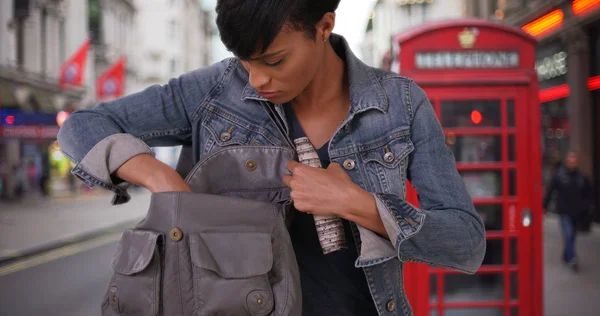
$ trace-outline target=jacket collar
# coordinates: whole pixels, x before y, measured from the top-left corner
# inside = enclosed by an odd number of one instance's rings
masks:
[[[365,64],[353,54],[346,40],[343,36],[335,34],[331,34],[330,41],[337,54],[344,57],[348,73],[350,88],[350,94],[351,110],[354,114],[366,111],[372,109],[377,109],[383,112],[387,112],[389,106],[387,97],[373,69]],[[258,94],[258,92],[247,83],[242,93],[242,100],[251,99],[261,101],[269,101]]]

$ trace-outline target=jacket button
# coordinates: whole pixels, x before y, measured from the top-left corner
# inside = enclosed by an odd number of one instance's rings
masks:
[[[220,135],[220,140],[224,142],[226,142],[230,140],[231,138],[231,133],[227,132],[225,132]]]
[[[389,163],[393,162],[395,160],[395,156],[394,153],[390,152],[387,152],[384,156],[384,161],[388,162]]]
[[[387,305],[387,309],[390,313],[391,312],[395,311],[395,302],[394,300],[390,300],[391,301],[388,301]]]
[[[355,161],[351,159],[348,159],[344,161],[343,166],[346,170],[353,170],[356,166],[356,165]]]
[[[263,304],[263,300],[264,299],[260,298],[257,300],[257,304],[262,305]]]
[[[171,240],[176,241],[176,242],[181,240],[183,238],[183,234],[181,230],[178,228],[173,228],[170,232],[170,236]]]
[[[118,299],[117,298],[117,293],[118,289],[116,287],[112,286],[110,289],[111,296],[111,300],[113,303],[117,303]]]
[[[245,164],[247,170],[250,171],[255,171],[257,168],[257,164],[255,160],[247,160]]]

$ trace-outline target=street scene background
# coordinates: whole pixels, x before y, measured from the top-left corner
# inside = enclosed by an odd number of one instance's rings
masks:
[[[89,188],[69,172],[75,166],[61,153],[56,137],[59,128],[73,111],[92,108],[97,103],[140,91],[151,85],[166,83],[172,78],[232,56],[221,44],[215,22],[215,0],[0,0],[0,315],[100,315],[100,303],[112,274],[110,263],[120,233],[143,219],[148,208],[150,193],[143,188],[131,187],[132,201],[122,206],[110,206],[111,194],[99,188]],[[548,186],[570,150],[578,152],[578,168],[592,183],[597,203],[600,184],[600,35],[600,1],[562,0],[341,0],[335,32],[345,36],[357,56],[369,65],[402,73],[397,56],[400,50],[394,38],[427,24],[458,19],[482,19],[520,30],[537,39],[535,68],[540,90],[540,161],[544,186]],[[550,203],[542,219],[543,264],[534,266],[534,270],[543,272],[543,287],[531,289],[543,296],[544,315],[598,315],[600,308],[600,224],[598,208],[591,210],[588,222],[577,228],[578,270],[563,263],[563,233],[554,203]],[[446,295],[467,302],[481,302],[490,297],[504,298],[503,288],[486,278],[475,277],[468,280],[471,290],[464,291],[447,283]],[[449,139],[448,144],[459,160],[467,156],[470,162],[486,162],[486,155],[500,155],[493,137],[464,139],[459,149]],[[500,190],[501,182],[495,175],[481,172],[465,178],[473,198]],[[159,160],[175,167],[181,149],[177,147],[151,148]],[[446,312],[451,315],[517,315],[512,308]],[[490,218],[490,212],[481,212],[481,216]],[[503,251],[488,246],[488,252]],[[479,120],[470,112],[469,121]]]

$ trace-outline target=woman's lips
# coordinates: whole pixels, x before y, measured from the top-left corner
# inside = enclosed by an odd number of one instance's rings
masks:
[[[267,99],[271,99],[276,97],[279,93],[274,91],[275,92],[263,91],[258,92],[258,94]]]

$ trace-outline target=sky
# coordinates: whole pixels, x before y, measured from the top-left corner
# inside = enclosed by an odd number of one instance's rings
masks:
[[[373,6],[376,0],[341,0],[340,5],[336,13],[336,25],[333,32],[342,35],[347,39],[353,52],[360,57],[361,54],[359,46],[363,39],[367,24],[368,18],[373,8]]]
[[[336,13],[336,25],[333,32],[342,35],[347,39],[353,52],[359,57],[361,56],[360,45],[362,41],[370,13],[376,0],[341,0],[340,4]],[[217,61],[227,57],[231,56],[223,46],[218,38],[215,38],[216,46],[213,51],[213,59]],[[208,8],[214,8],[216,4],[216,0],[204,0],[204,5]]]

